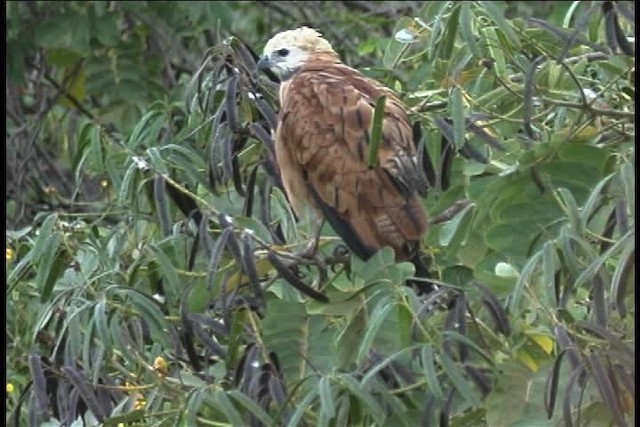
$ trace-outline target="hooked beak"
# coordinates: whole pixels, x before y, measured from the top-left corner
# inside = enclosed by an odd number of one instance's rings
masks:
[[[275,64],[270,59],[268,56],[264,56],[258,61],[257,66],[258,70],[262,70],[269,69]]]

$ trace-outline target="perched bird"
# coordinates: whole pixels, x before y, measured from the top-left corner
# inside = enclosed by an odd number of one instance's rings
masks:
[[[405,106],[391,90],[343,63],[328,41],[314,29],[303,27],[279,33],[268,41],[258,65],[260,69],[269,69],[280,78],[278,127],[275,134],[276,158],[284,188],[294,210],[299,216],[307,205],[321,213],[355,254],[365,260],[384,246],[393,247],[397,260],[411,260],[416,266],[418,276],[426,276],[428,272],[419,254],[420,242],[427,230],[427,216],[418,194],[427,189],[420,187],[421,181],[412,129]],[[386,96],[382,127],[382,136],[376,165],[369,165],[368,158],[375,104],[381,96]],[[422,291],[430,291],[430,285],[422,283]]]

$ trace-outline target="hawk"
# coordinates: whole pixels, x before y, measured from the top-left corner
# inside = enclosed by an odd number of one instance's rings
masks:
[[[276,159],[284,188],[294,211],[299,217],[307,205],[323,216],[356,255],[365,260],[386,245],[394,249],[397,259],[415,262],[418,276],[426,276],[427,270],[419,255],[420,243],[428,228],[427,215],[418,195],[427,188],[420,188],[420,175],[412,128],[406,108],[394,92],[343,63],[328,41],[312,28],[303,27],[279,33],[268,41],[258,65],[259,69],[270,69],[280,79],[278,124],[275,134]],[[374,108],[381,95],[386,97],[377,165],[371,166],[368,161]]]

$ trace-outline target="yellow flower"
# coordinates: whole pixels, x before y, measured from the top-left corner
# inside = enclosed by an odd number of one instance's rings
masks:
[[[12,394],[15,390],[15,388],[13,384],[11,383],[6,383],[6,393],[8,394]]]
[[[14,257],[15,257],[15,253],[13,249],[7,247],[6,250],[6,260],[10,262],[13,261]]]
[[[109,185],[109,181],[106,179],[102,179],[100,182],[100,186],[103,188],[105,188]]]
[[[164,358],[159,356],[155,359],[154,364],[154,369],[159,375],[163,376],[167,375],[168,371],[168,365],[165,359]]]
[[[138,399],[135,401],[134,408],[135,409],[143,409],[146,404],[146,400],[142,399]]]

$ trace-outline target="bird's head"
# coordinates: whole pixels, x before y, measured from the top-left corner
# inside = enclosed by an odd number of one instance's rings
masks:
[[[311,28],[306,27],[297,28],[297,29],[280,32],[268,41],[264,48],[262,57],[258,63],[258,69],[270,69],[283,81],[287,80],[296,72],[300,69],[311,56],[319,54],[328,54],[333,57],[337,57],[329,42],[323,38],[319,32]]]

